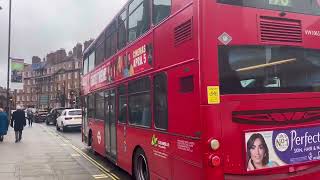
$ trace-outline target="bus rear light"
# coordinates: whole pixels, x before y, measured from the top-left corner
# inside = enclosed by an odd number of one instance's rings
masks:
[[[212,150],[218,150],[220,146],[220,142],[216,139],[210,139],[209,142],[209,144]]]
[[[210,155],[209,158],[209,164],[211,167],[215,167],[220,166],[221,162],[221,160],[219,156],[215,155]]]
[[[70,117],[66,117],[65,120],[71,120],[73,118]]]

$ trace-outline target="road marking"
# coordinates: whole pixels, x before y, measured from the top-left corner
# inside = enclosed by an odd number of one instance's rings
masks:
[[[82,155],[75,153],[77,154],[71,154],[72,157],[80,157]]]
[[[86,154],[78,148],[71,144],[69,145],[77,152],[83,156],[83,157],[89,161],[104,173],[106,174],[114,180],[119,180],[119,177],[117,176],[109,170],[102,165]]]
[[[102,179],[110,177],[105,174],[100,174],[102,175],[94,175],[92,176],[96,179]]]

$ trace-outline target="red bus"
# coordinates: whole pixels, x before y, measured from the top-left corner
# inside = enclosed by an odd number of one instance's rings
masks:
[[[320,179],[320,37],[320,0],[314,0],[157,0],[130,0],[91,45],[84,52],[84,70],[82,80],[82,93],[84,101],[84,112],[82,136],[85,143],[92,147],[94,151],[106,157],[138,179],[257,179]]]

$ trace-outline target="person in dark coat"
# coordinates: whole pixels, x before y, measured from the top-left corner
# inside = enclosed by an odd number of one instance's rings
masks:
[[[8,130],[8,117],[6,112],[4,112],[4,111],[1,107],[0,109],[0,142],[2,142],[4,138],[4,135],[6,135]]]
[[[12,114],[11,127],[13,127],[15,132],[16,143],[20,141],[21,141],[22,137],[22,132],[25,125],[26,127],[26,122],[25,113],[20,106],[17,106],[17,110]]]

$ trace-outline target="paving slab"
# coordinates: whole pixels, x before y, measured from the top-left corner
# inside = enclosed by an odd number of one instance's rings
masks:
[[[100,174],[104,174],[97,168],[96,168],[88,161],[76,152],[71,146],[69,142],[56,135],[42,125],[35,123],[33,127],[26,127],[23,133],[23,138],[21,142],[15,143],[14,131],[10,127],[8,134],[4,139],[4,142],[0,143],[0,152],[1,156],[0,167],[0,180],[76,180],[86,180],[95,179],[93,175]],[[109,175],[105,177],[100,177],[97,179],[108,179]]]

